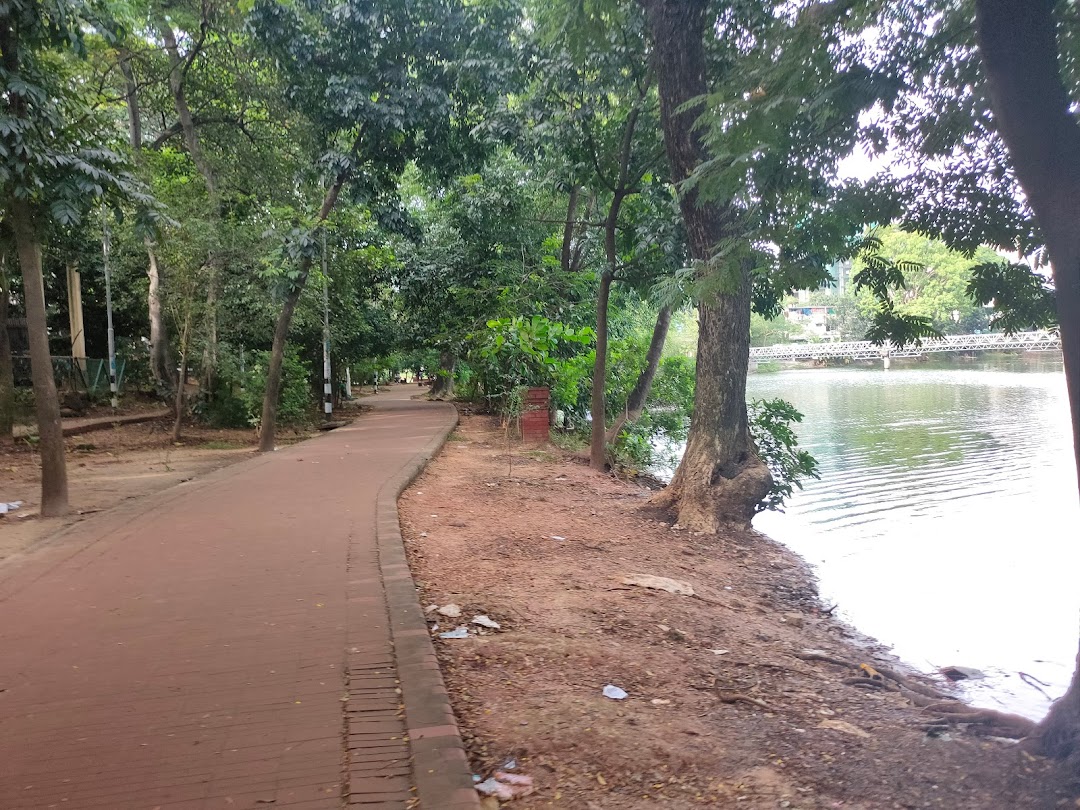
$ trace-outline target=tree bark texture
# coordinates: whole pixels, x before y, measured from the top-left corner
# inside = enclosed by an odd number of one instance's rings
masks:
[[[614,443],[626,424],[635,422],[640,418],[651,391],[652,384],[658,369],[670,324],[672,312],[670,307],[662,307],[658,313],[646,356],[645,365],[641,371],[628,397],[623,411],[616,419],[607,434],[606,440],[608,444]]]
[[[0,319],[0,441],[11,442],[13,438],[15,399],[14,372],[8,326],[10,302],[10,285],[5,259],[0,257]]]
[[[171,366],[167,333],[161,300],[161,274],[152,243],[148,238],[145,243],[148,257],[148,311],[150,326],[150,362],[153,379],[159,391],[166,392],[171,391],[176,376]]]
[[[679,523],[692,530],[714,533],[724,526],[748,526],[756,505],[767,492],[772,480],[765,464],[758,457],[749,434],[746,405],[746,377],[748,368],[751,282],[747,268],[739,267],[730,290],[698,303],[700,315],[694,414],[686,451],[669,487],[659,493],[653,502],[676,511]],[[707,0],[642,0],[652,41],[666,151],[674,182],[684,182],[707,155],[694,124],[702,107],[689,103],[706,93],[704,37],[711,30]],[[689,192],[680,193],[680,206],[693,259],[707,263],[724,234],[724,226],[730,212]]]
[[[42,270],[41,248],[31,206],[26,200],[12,199],[9,204],[8,213],[18,252],[24,287],[24,302],[26,313],[42,472],[41,487],[41,516],[46,517],[67,515],[69,505],[64,442],[58,397],[49,348]]]
[[[301,260],[297,279],[287,295],[276,323],[270,357],[260,425],[259,452],[268,452],[274,450],[276,419],[281,389],[283,356],[289,329],[298,302],[311,269],[312,257],[306,257]],[[318,224],[324,222],[332,211],[349,174],[344,172],[337,176],[325,195],[317,217]]]
[[[1008,148],[1014,168],[1046,240],[1053,273],[1073,433],[1074,456],[1080,478],[1080,228],[1080,128],[1069,110],[1071,102],[1061,78],[1053,0],[976,0],[977,35],[998,131]],[[1055,703],[1036,731],[1035,747],[1049,756],[1064,757],[1080,753],[1080,656],[1077,671],[1065,696]]]

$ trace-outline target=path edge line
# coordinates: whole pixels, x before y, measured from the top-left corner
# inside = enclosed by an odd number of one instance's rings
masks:
[[[417,588],[407,561],[397,505],[398,499],[443,447],[460,420],[457,410],[451,403],[439,403],[447,412],[447,423],[425,447],[392,479],[381,488],[376,503],[376,536],[380,573],[383,580],[390,623],[390,631],[402,694],[416,796],[421,810],[480,810],[479,798],[475,790],[467,756],[417,593]]]

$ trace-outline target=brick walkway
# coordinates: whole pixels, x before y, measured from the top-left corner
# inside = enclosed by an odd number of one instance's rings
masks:
[[[273,808],[324,810],[346,806],[399,810],[420,805],[426,810],[475,806],[457,736],[400,548],[393,504],[399,489],[454,424],[452,407],[407,401],[417,388],[397,385],[377,397],[374,410],[346,428],[242,463],[78,523],[33,552],[0,565],[0,808],[7,810],[50,808],[161,810]]]

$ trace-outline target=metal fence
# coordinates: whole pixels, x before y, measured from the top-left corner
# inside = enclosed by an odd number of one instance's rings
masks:
[[[96,395],[109,393],[108,360],[93,358],[77,358],[54,355],[51,359],[56,387],[61,390],[84,392]],[[14,356],[13,360],[14,374],[16,385],[31,386],[31,366],[29,356]],[[125,358],[117,357],[117,377],[118,389],[122,390],[124,376]]]

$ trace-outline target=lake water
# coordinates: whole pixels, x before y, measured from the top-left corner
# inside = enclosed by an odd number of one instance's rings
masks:
[[[823,601],[838,604],[837,614],[861,631],[891,645],[899,657],[928,672],[949,664],[979,668],[991,677],[965,683],[963,689],[973,703],[1041,718],[1051,702],[1018,676],[1021,671],[1049,685],[1042,688],[1055,699],[1065,691],[1073,669],[1080,632],[1080,590],[1075,583],[1080,564],[1080,516],[1065,385],[1059,353],[1034,353],[972,361],[957,360],[880,368],[804,369],[750,375],[749,397],[788,399],[805,415],[798,431],[801,444],[818,458],[821,476],[791,498],[785,514],[767,513],[756,517],[754,526],[798,552],[817,569]]]

